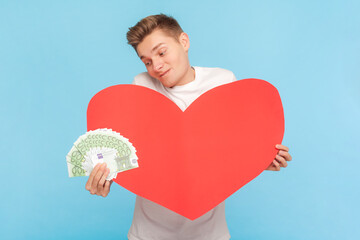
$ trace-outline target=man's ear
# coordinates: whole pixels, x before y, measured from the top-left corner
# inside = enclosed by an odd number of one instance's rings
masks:
[[[188,50],[190,46],[190,41],[188,35],[184,32],[182,32],[179,37],[179,41],[180,43],[183,47],[186,52],[188,52]]]

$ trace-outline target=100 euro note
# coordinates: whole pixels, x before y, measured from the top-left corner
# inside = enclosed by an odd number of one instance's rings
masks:
[[[69,152],[66,157],[68,168],[69,177],[84,176],[89,176],[96,164],[105,162],[110,170],[107,180],[115,178],[119,172],[125,171],[139,167],[137,160],[136,150],[129,140],[122,136],[118,133],[109,129],[96,129],[98,130],[88,132],[78,138]]]

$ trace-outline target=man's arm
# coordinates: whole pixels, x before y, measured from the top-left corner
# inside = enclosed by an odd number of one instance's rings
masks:
[[[279,151],[276,156],[272,163],[266,169],[266,170],[275,171],[280,171],[281,167],[285,168],[288,164],[287,161],[291,161],[292,159],[291,155],[288,153],[289,149],[289,148],[283,145],[279,144],[278,144],[275,146],[278,150],[279,148]]]

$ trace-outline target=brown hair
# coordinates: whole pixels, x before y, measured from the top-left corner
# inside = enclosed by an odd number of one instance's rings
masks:
[[[141,20],[134,26],[129,28],[127,35],[128,44],[130,44],[137,52],[137,46],[142,42],[144,38],[150,34],[156,29],[166,30],[164,32],[175,39],[177,41],[179,41],[178,38],[183,31],[178,23],[173,17],[162,14],[157,15],[151,15]]]

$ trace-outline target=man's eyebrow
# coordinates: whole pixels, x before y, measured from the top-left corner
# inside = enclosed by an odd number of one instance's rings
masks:
[[[164,43],[160,43],[156,45],[151,51],[151,53],[155,51],[163,44],[166,44]],[[145,56],[140,56],[140,59],[143,59],[144,57]]]

